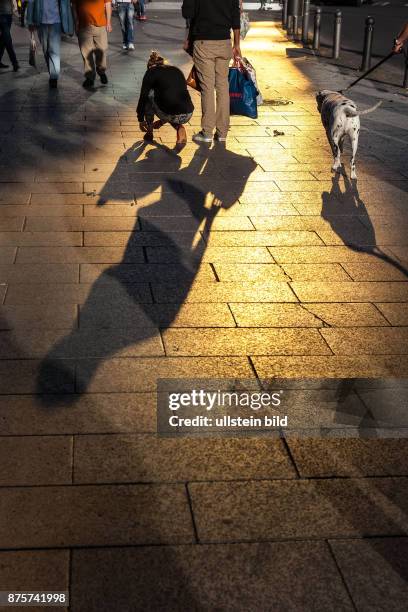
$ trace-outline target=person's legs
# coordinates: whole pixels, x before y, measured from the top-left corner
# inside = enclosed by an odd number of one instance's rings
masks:
[[[187,142],[187,134],[185,126],[190,120],[193,114],[194,113],[187,113],[183,114],[180,114],[167,117],[170,124],[177,132],[177,143],[176,141],[177,146],[181,145],[185,145]]]
[[[61,24],[53,24],[48,26],[49,30],[48,37],[48,68],[51,81],[52,80],[58,80],[60,73],[60,58],[61,36]]]
[[[28,4],[27,0],[23,0],[22,4],[21,2],[20,22],[21,27],[25,27],[25,16],[27,8],[27,4]]]
[[[215,68],[214,41],[195,41],[193,58],[197,73],[201,90],[202,118],[202,130],[207,137],[212,137],[216,122],[214,88],[215,90]]]
[[[0,64],[3,57],[5,49],[5,41],[4,37],[3,32],[4,27],[2,22],[1,15],[0,16]]]
[[[229,74],[229,66],[232,56],[231,42],[229,40],[225,41],[219,41],[219,49],[215,63],[215,78],[216,100],[216,132],[218,137],[223,139],[227,137],[230,123],[230,109],[229,86],[228,76]]]
[[[0,15],[0,61],[3,54],[5,49],[6,49],[14,69],[17,69],[18,65],[17,58],[14,49],[11,35],[12,15]]]
[[[145,14],[145,1],[143,0],[139,0],[139,3],[138,1],[136,9],[137,13],[137,18],[140,19],[146,19]]]
[[[127,40],[127,8],[128,4],[123,2],[118,4],[118,14],[122,35],[123,45],[127,45],[128,41]]]
[[[48,50],[49,44],[49,30],[50,26],[46,24],[41,24],[38,28],[38,34],[42,48],[45,61],[47,66],[47,70],[49,71],[49,54]]]
[[[107,67],[107,58],[108,40],[106,28],[104,26],[98,27],[93,25],[93,42],[95,53],[96,71],[101,78],[105,76],[106,71]]]
[[[83,58],[84,64],[84,75],[87,80],[92,82],[95,80],[96,74],[94,55],[94,41],[93,34],[91,30],[91,26],[89,26],[78,31],[78,41],[81,53]]]
[[[127,19],[126,38],[127,36],[126,44],[131,45],[133,46],[134,42],[134,3],[130,2],[126,4],[127,8]]]

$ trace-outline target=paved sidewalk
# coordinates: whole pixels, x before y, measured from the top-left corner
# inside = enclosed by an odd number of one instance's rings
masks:
[[[158,377],[399,377],[408,375],[407,99],[372,83],[364,84],[352,94],[362,108],[384,98],[382,109],[362,119],[358,191],[345,176],[332,176],[329,149],[315,108],[314,93],[320,87],[340,89],[350,77],[347,71],[287,56],[288,44],[273,23],[254,24],[243,49],[257,68],[265,102],[256,121],[235,116],[226,150],[199,148],[191,143],[177,156],[172,129],[162,128],[154,145],[143,145],[134,110],[148,52],[155,46],[188,72],[189,64],[180,46],[185,28],[176,13],[150,13],[150,21],[137,27],[135,55],[122,54],[117,24],[111,40],[109,86],[83,91],[81,59],[74,39],[63,43],[64,68],[58,93],[47,89],[47,76],[24,65],[20,74],[0,74],[1,167],[0,172],[0,329],[0,590],[71,590],[73,612],[156,610],[404,610],[407,598],[408,446],[405,440],[277,440],[266,438],[156,439],[155,388]],[[19,58],[26,60],[25,32],[14,29]],[[188,131],[190,138],[199,125],[199,100]]]

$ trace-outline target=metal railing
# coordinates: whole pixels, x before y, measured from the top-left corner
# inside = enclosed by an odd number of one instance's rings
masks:
[[[282,0],[282,27],[287,30],[289,37],[301,41],[304,45],[312,48],[315,53],[319,53],[321,44],[321,31],[323,15],[333,15],[332,59],[339,59],[341,52],[342,28],[342,11],[337,9],[334,13],[330,11],[323,11],[321,7],[315,7],[312,14],[309,0],[303,0],[301,13],[297,15],[292,15],[288,14],[288,0]],[[375,19],[369,15],[365,20],[364,39],[362,53],[362,61],[359,68],[363,73],[371,68],[375,23]],[[404,74],[402,88],[408,88],[408,53],[405,53]],[[301,35],[299,36],[298,28],[299,26],[299,19],[301,19]],[[310,26],[312,20],[312,37],[310,40]]]

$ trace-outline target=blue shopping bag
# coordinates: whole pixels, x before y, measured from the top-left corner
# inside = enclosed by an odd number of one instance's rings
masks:
[[[241,115],[256,119],[258,115],[257,106],[257,101],[258,91],[248,73],[240,67],[234,66],[229,69],[229,83],[230,109],[231,115]]]

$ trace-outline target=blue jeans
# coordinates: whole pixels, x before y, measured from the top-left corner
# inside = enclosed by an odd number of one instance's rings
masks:
[[[145,15],[145,0],[139,0],[137,6],[137,16],[140,17]]]
[[[60,22],[55,24],[41,24],[38,29],[38,33],[42,47],[50,78],[51,79],[58,79],[60,72],[60,57],[61,35],[61,26]]]
[[[134,42],[134,28],[133,24],[134,14],[134,4],[131,2],[122,2],[118,4],[118,12],[122,33],[123,40],[123,44],[127,45]]]
[[[13,46],[11,34],[10,32],[12,23],[12,15],[4,14],[0,14],[0,62],[3,56],[4,50],[7,50],[10,60],[15,67],[18,63]]]

